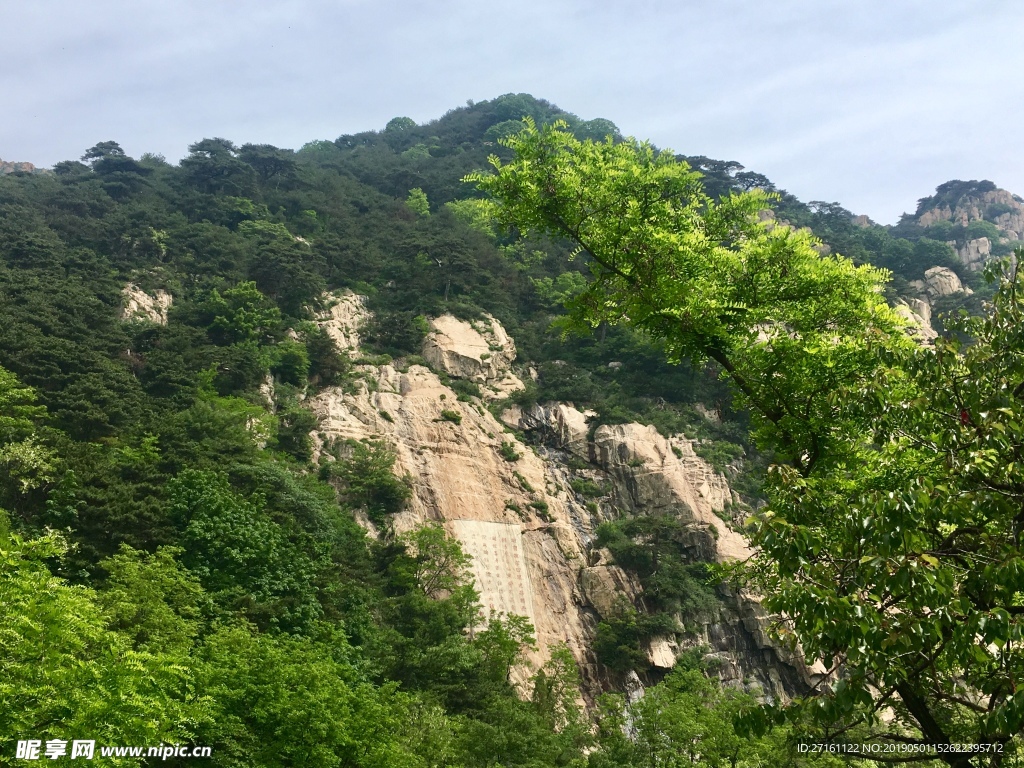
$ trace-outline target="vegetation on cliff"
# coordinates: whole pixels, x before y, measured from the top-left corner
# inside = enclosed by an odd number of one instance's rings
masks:
[[[858,399],[821,400],[818,387],[849,395],[874,385],[861,344],[831,346],[829,325],[888,327],[889,316],[870,290],[878,274],[864,263],[897,268],[908,281],[942,257],[958,268],[948,244],[855,223],[838,205],[802,204],[780,192],[776,216],[813,231],[862,265],[819,260],[809,235],[751,229],[761,267],[746,283],[730,282],[731,256],[704,261],[698,235],[679,232],[657,245],[688,253],[684,275],[650,274],[652,294],[673,296],[674,319],[648,314],[612,272],[589,282],[600,247],[578,255],[562,235],[499,231],[491,204],[461,178],[486,166],[488,154],[516,162],[500,140],[520,131],[524,114],[540,125],[564,118],[577,139],[620,141],[616,127],[605,120],[585,121],[526,95],[510,95],[452,112],[427,126],[396,117],[383,130],[312,142],[297,151],[204,138],[176,167],[158,156],[129,157],[110,140],[47,173],[0,177],[0,673],[0,754],[13,754],[15,739],[93,736],[110,744],[173,742],[212,745],[214,765],[464,766],[657,765],[695,759],[725,766],[785,761],[803,721],[749,742],[737,736],[731,716],[747,700],[715,689],[694,660],[638,705],[609,698],[593,732],[578,707],[572,660],[557,652],[520,698],[508,677],[531,633],[518,619],[480,622],[478,602],[456,545],[429,528],[406,538],[371,541],[352,518],[357,508],[382,523],[409,495],[386,445],[328,446],[342,460],[324,470],[312,465],[311,416],[300,399],[321,386],[352,384],[352,364],[310,319],[325,289],[350,288],[368,296],[374,318],[363,339],[380,356],[418,355],[427,316],[490,313],[502,321],[539,377],[518,400],[559,399],[594,408],[603,423],[639,420],[705,440],[702,449],[741,482],[750,502],[763,495],[752,467],[766,460],[747,435],[751,411],[761,445],[798,469],[802,483],[841,465],[835,451],[875,420]],[[729,239],[773,190],[769,181],[734,164],[691,158],[703,179],[649,150],[649,167],[690,204],[681,214],[718,228],[703,236]],[[703,610],[708,587],[670,551],[642,552],[643,527],[624,525],[604,532],[617,557],[633,558],[666,610]],[[164,322],[121,317],[124,287],[174,296]],[[742,329],[774,322],[816,335],[815,352],[777,332],[768,355]],[[642,329],[625,326],[594,302],[607,286],[628,303]],[[791,372],[803,371],[782,398],[765,383],[769,371]],[[593,332],[568,341],[559,334],[567,319],[597,321]],[[718,373],[740,365],[744,400],[736,401]],[[652,230],[625,227],[616,234],[642,247]],[[663,332],[686,311],[693,322],[683,337]],[[797,395],[810,397],[814,409],[779,415]],[[979,396],[964,407],[972,420],[991,413]],[[815,299],[842,285],[847,293],[825,307]],[[792,281],[774,284],[772,268],[790,265]],[[648,554],[671,567],[644,573]],[[902,429],[888,410],[877,428]],[[771,570],[771,578],[797,580],[802,574]],[[701,416],[698,403],[714,408],[718,421]],[[644,224],[626,209],[621,224]],[[950,346],[946,361],[967,359]]]

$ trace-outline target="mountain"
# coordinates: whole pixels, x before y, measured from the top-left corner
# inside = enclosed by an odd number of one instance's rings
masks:
[[[23,173],[44,173],[49,172],[45,169],[37,169],[31,162],[13,162],[0,159],[0,174]]]
[[[1018,196],[996,187],[991,181],[951,181],[939,186],[935,195],[921,199],[914,216],[905,216],[901,224],[915,225],[935,239],[942,239],[955,248],[964,266],[971,271],[980,270],[988,259],[1009,255],[1014,244],[1024,239],[1024,201]]]
[[[466,175],[509,153],[499,142],[529,116],[540,124],[561,118],[581,138],[622,138],[608,119],[586,120],[523,93],[460,107],[425,125],[397,116],[382,129],[311,142],[296,151],[207,137],[176,166],[152,154],[133,159],[109,140],[46,173],[9,173],[0,179],[0,456],[1,536],[12,542],[8,570],[34,625],[9,608],[3,624],[21,628],[9,650],[25,722],[55,723],[43,738],[62,738],[64,721],[34,689],[39,642],[63,649],[46,657],[90,698],[78,731],[116,723],[122,743],[188,742],[214,745],[214,764],[229,765],[252,744],[304,764],[491,765],[577,765],[585,752],[613,757],[626,723],[604,693],[724,702],[723,709],[802,694],[822,671],[772,640],[756,596],[732,592],[717,580],[713,566],[747,554],[743,520],[763,501],[760,488],[769,459],[748,439],[748,422],[714,367],[667,363],[662,346],[627,328],[601,326],[580,338],[561,335],[563,308],[585,281],[585,257],[551,238],[498,231]],[[755,187],[777,193],[776,225],[810,229],[820,248],[892,270],[888,296],[926,342],[943,311],[976,307],[988,290],[977,268],[1022,237],[1020,199],[985,182],[948,182],[895,227],[880,227],[832,202],[801,202],[738,163],[692,156],[713,196]],[[96,650],[83,651],[52,616],[73,616]],[[120,674],[117,702],[87,682]],[[314,731],[324,752],[314,760],[299,749]],[[0,712],[0,734],[16,734],[15,722]],[[731,716],[715,726],[735,740]],[[601,721],[595,743],[587,717]]]

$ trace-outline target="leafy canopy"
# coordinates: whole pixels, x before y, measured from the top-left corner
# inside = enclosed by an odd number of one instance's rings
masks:
[[[833,669],[813,695],[785,713],[802,723],[807,713],[828,738],[864,726],[874,728],[871,738],[887,744],[1006,744],[1011,752],[1024,722],[1024,695],[1020,694],[1024,564],[1018,553],[1024,503],[1024,337],[1017,274],[1006,274],[986,317],[954,326],[977,343],[965,348],[953,338],[924,349],[914,347],[881,296],[885,272],[817,251],[811,237],[757,216],[771,197],[755,190],[713,200],[702,190],[699,175],[677,159],[646,144],[578,141],[559,124],[539,129],[527,119],[523,130],[503,142],[516,153],[509,163],[492,156],[495,173],[468,177],[499,202],[502,222],[570,239],[588,261],[592,280],[569,304],[572,328],[626,322],[663,341],[670,357],[710,358],[719,364],[751,407],[758,436],[783,462],[773,468],[767,490],[770,504],[751,522],[756,554],[745,570],[745,583],[759,590],[789,641]],[[1001,759],[946,751],[936,757],[956,767]]]
[[[857,386],[872,369],[871,343],[900,344],[899,322],[877,291],[887,273],[840,257],[819,256],[811,235],[761,220],[758,215],[773,198],[757,188],[714,200],[702,189],[701,175],[670,153],[636,141],[580,141],[559,122],[539,129],[528,119],[522,132],[503,141],[516,155],[509,163],[492,155],[493,174],[472,174],[466,178],[499,200],[498,217],[504,224],[570,239],[588,262],[591,279],[586,289],[570,298],[567,328],[579,330],[606,322],[627,323],[663,341],[670,360],[711,358],[727,372],[754,411],[759,435],[807,474],[822,457],[833,456],[844,439],[864,426],[844,405],[843,392]]]

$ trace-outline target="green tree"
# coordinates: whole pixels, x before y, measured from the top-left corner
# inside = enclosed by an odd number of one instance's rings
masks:
[[[243,144],[238,151],[238,158],[249,165],[254,169],[261,184],[267,186],[272,180],[277,189],[283,182],[287,185],[296,179],[296,161],[292,150],[282,149],[266,144]]]
[[[879,728],[874,738],[889,743],[1011,743],[1024,724],[1024,700],[1014,692],[1021,657],[1018,622],[1021,569],[1017,546],[1024,487],[1020,486],[1022,361],[1017,276],[1005,280],[990,315],[963,327],[979,341],[965,350],[943,341],[934,350],[914,348],[881,298],[882,272],[814,251],[812,239],[789,228],[758,223],[757,212],[769,200],[761,193],[734,194],[715,203],[703,193],[698,176],[672,156],[644,144],[579,142],[558,126],[537,130],[528,120],[525,131],[507,141],[517,156],[507,165],[492,157],[496,173],[469,177],[499,200],[503,221],[570,238],[589,259],[593,282],[569,308],[578,327],[625,321],[664,341],[671,357],[708,357],[722,367],[752,411],[758,437],[783,460],[771,472],[768,507],[753,522],[757,554],[748,575],[806,653],[842,672],[842,679],[789,711],[796,718],[812,711],[827,735],[864,723]],[[999,761],[999,757],[946,752],[936,757],[956,766]],[[877,713],[890,706],[897,716],[892,726],[881,725]]]
[[[196,696],[193,677],[182,655],[133,649],[131,638],[106,628],[107,620],[92,589],[71,586],[50,574],[45,561],[62,555],[65,546],[55,535],[31,541],[5,535],[0,541],[0,654],[3,661],[0,683],[0,754],[14,755],[14,741],[20,738],[67,739],[70,734],[87,734],[101,744],[147,744],[190,742],[195,723],[206,718],[202,703]]]
[[[328,466],[328,474],[339,481],[339,492],[343,501],[353,508],[365,510],[369,519],[379,526],[385,525],[388,515],[401,511],[411,496],[411,490],[407,482],[394,475],[393,468],[398,455],[382,441],[351,441],[348,445],[349,455]]]
[[[260,291],[255,282],[243,282],[221,293],[214,289],[207,302],[206,311],[214,317],[209,328],[221,338],[229,343],[244,342],[264,342],[280,328],[280,313]]]
[[[231,141],[221,138],[204,139],[189,146],[190,155],[181,161],[180,168],[189,184],[204,192],[228,194],[245,197],[251,196],[255,186],[255,173],[253,167],[237,157],[237,148]]]
[[[123,545],[117,554],[102,561],[99,565],[109,574],[103,590],[98,593],[98,602],[108,618],[111,627],[133,639],[136,650],[188,654],[199,631],[204,609],[208,609],[208,600],[197,578],[176,561],[184,550],[172,547],[161,547],[152,556]]]
[[[737,730],[734,723],[744,711],[757,703],[754,695],[723,687],[684,657],[662,682],[646,690],[642,698],[630,705],[619,695],[607,695],[601,703],[598,722],[598,747],[590,756],[590,768],[653,768],[695,766],[714,768],[763,767],[785,765],[839,766],[846,764],[842,759],[827,754],[795,758],[794,730],[781,726],[768,734],[753,738]]]
[[[826,479],[800,478],[785,468],[774,469],[771,506],[756,524],[753,580],[766,596],[765,605],[780,614],[808,654],[843,672],[843,679],[801,707],[829,730],[864,723],[879,726],[878,740],[930,744],[996,744],[1006,755],[939,754],[949,765],[995,764],[1017,753],[1024,724],[1024,700],[1015,683],[1024,670],[1024,562],[1020,554],[1024,484],[1021,461],[1024,450],[1024,306],[1019,296],[1020,279],[1016,269],[1002,273],[999,287],[984,316],[949,323],[956,335],[936,340],[935,346],[903,350],[898,369],[879,376],[870,388],[873,448]],[[879,713],[888,706],[896,716],[891,723],[880,724]]]
[[[528,119],[522,132],[505,141],[517,154],[508,164],[492,156],[495,173],[466,177],[499,201],[499,221],[570,239],[586,257],[592,278],[588,288],[570,301],[570,328],[592,328],[603,322],[625,322],[663,341],[670,360],[710,358],[727,373],[754,414],[757,434],[806,475],[823,459],[838,461],[851,435],[860,434],[866,425],[845,394],[859,388],[876,367],[871,345],[900,343],[899,322],[876,290],[886,273],[836,257],[822,257],[814,250],[815,240],[803,232],[759,222],[756,214],[770,202],[770,196],[758,190],[734,194],[715,202],[702,190],[700,175],[668,151],[657,151],[649,144],[578,141],[561,122],[538,130]]]
[[[406,200],[406,204],[413,212],[422,217],[426,217],[430,215],[430,205],[427,196],[423,190],[417,187],[410,190],[409,194]]]
[[[306,629],[323,614],[314,589],[316,565],[288,539],[284,530],[264,512],[262,498],[245,499],[231,488],[224,475],[188,470],[176,477],[170,485],[172,515],[182,529],[183,561],[223,608],[247,617],[260,626],[296,631]]]
[[[0,465],[3,469],[4,476],[0,483],[0,504],[6,504],[16,510],[27,494],[55,480],[60,459],[54,451],[40,440],[38,429],[46,416],[46,408],[36,404],[36,394],[32,388],[23,386],[13,373],[0,366]]]
[[[213,716],[200,732],[200,743],[213,745],[212,765],[229,768],[257,765],[273,768],[303,765],[363,768],[415,767],[421,763],[398,742],[408,701],[391,686],[376,688],[365,681],[354,666],[353,652],[341,633],[326,633],[322,643],[303,638],[274,637],[255,633],[243,626],[222,629],[205,641],[197,674],[202,691],[213,701]]]

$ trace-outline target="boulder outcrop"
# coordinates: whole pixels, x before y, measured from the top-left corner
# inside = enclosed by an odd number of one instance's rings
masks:
[[[53,173],[45,169],[36,168],[32,163],[23,161],[8,161],[0,160],[0,175],[4,174],[23,173],[37,174],[44,173]]]
[[[506,409],[501,416],[502,421],[511,428],[537,433],[543,442],[549,443],[583,458],[587,458],[589,454],[588,434],[589,430],[587,418],[596,414],[591,411],[579,411],[570,403],[549,403],[544,405],[534,404],[525,409],[516,406]]]
[[[319,322],[341,351],[352,357],[358,356],[360,340],[359,331],[363,324],[369,319],[370,315],[366,305],[367,298],[349,291],[343,291],[336,294],[326,296],[324,300],[325,309],[320,318]]]
[[[958,254],[965,267],[973,271],[980,270],[991,256],[991,242],[987,236],[967,241],[964,245],[957,249]]]
[[[173,296],[165,290],[158,289],[150,293],[145,292],[137,284],[129,283],[122,290],[123,305],[121,315],[123,320],[146,321],[166,326],[168,312],[173,303]]]
[[[931,324],[931,307],[928,302],[918,299],[911,299],[907,300],[901,299],[896,302],[893,309],[904,320],[906,333],[923,344],[931,344],[938,335]]]
[[[984,219],[989,220],[1005,233],[1008,240],[1024,240],[1024,204],[1021,199],[1004,189],[995,188],[976,194],[963,195],[952,207],[945,205],[926,210],[917,216],[919,226],[926,227],[938,221],[948,221],[964,226],[972,221]]]
[[[326,389],[305,400],[320,422],[312,437],[319,452],[333,440],[383,439],[397,454],[395,472],[409,477],[413,494],[406,509],[391,519],[398,534],[427,521],[441,521],[472,558],[472,570],[484,609],[526,615],[534,625],[539,647],[528,656],[532,666],[544,663],[552,646],[564,643],[579,661],[587,699],[599,692],[605,683],[591,647],[597,622],[625,604],[642,606],[642,588],[634,576],[608,560],[607,553],[592,547],[598,524],[627,513],[676,515],[688,525],[688,557],[708,562],[747,557],[751,551],[742,537],[716,515],[732,500],[726,479],[701,460],[685,437],[664,438],[652,427],[636,424],[601,426],[591,436],[586,414],[563,402],[506,411],[502,420],[518,429],[544,432],[542,445],[525,446],[475,398],[461,400],[433,371],[423,366],[359,365],[357,387]],[[669,666],[679,650],[705,642],[741,679],[758,680],[770,696],[785,696],[803,689],[801,665],[776,654],[766,637],[766,623],[747,628],[758,607],[745,597],[725,596],[720,617],[686,635],[655,643],[650,650],[655,666]],[[446,373],[486,384],[506,377],[515,354],[513,341],[490,319],[476,326],[454,319],[437,319],[429,341],[433,363]],[[365,318],[365,304],[354,298],[335,304],[321,322],[350,350],[357,317]],[[608,490],[600,504],[589,503],[569,486],[580,473],[601,477]],[[524,682],[529,671],[518,670],[517,679]],[[786,669],[770,671],[765,665],[782,665]]]
[[[932,298],[945,296],[964,291],[964,287],[956,273],[947,267],[935,266],[925,271],[923,281],[917,281],[915,285],[919,284],[927,295]]]
[[[452,376],[469,380],[484,386],[482,390],[488,399],[502,398],[514,391],[525,388],[523,382],[511,372],[511,365],[516,357],[515,344],[499,321],[489,315],[472,322],[458,319],[450,314],[429,320],[431,330],[424,340],[422,355],[431,366]]]

